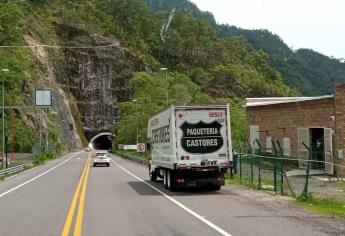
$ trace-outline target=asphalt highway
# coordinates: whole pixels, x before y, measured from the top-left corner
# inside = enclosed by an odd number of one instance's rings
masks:
[[[69,154],[62,158],[51,162],[0,182],[0,236],[19,236],[23,235],[38,236],[45,236],[52,235],[56,236],[79,235],[97,236],[116,235],[160,235],[164,236],[175,235],[228,235],[345,235],[345,229],[335,228],[320,224],[320,216],[306,214],[302,216],[295,215],[294,208],[290,209],[274,210],[269,202],[263,202],[259,199],[255,200],[241,196],[231,190],[231,186],[216,192],[195,191],[169,192],[164,189],[161,182],[151,183],[148,179],[147,168],[111,155],[111,167],[90,167],[90,152],[79,152]]]

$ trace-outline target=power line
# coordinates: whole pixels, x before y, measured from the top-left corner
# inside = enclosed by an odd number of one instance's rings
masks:
[[[104,48],[117,47],[121,44],[117,43],[113,43],[115,44],[106,45],[90,46],[74,46],[56,45],[48,45],[44,44],[32,45],[12,45],[14,46],[8,45],[0,45],[0,48],[33,48],[40,47],[58,49],[62,48],[71,49],[85,49]]]
[[[14,1],[4,2],[0,4],[0,5],[11,4],[21,2],[27,2],[27,0],[16,0],[18,1]]]

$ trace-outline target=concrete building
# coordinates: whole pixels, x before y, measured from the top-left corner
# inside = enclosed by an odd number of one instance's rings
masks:
[[[271,98],[247,98],[246,103],[246,111],[247,133],[252,145],[255,146],[255,140],[259,139],[261,143],[268,153],[272,150],[271,139],[279,141],[283,149],[284,155],[292,158],[299,159],[299,167],[305,167],[307,163],[304,160],[308,159],[308,152],[302,143],[305,143],[313,152],[313,159],[319,161],[312,164],[312,169],[319,169],[331,175],[336,174],[341,176],[345,176],[345,169],[334,165],[337,164],[345,166],[345,160],[343,156],[343,151],[345,148],[345,84],[338,84],[335,88],[335,96],[331,95],[316,97],[293,97]]]

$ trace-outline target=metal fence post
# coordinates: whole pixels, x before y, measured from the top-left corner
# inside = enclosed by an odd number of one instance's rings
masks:
[[[262,189],[261,176],[261,161],[262,147],[260,142],[259,139],[257,139],[255,140],[259,148],[258,159],[258,188],[259,190]]]
[[[283,149],[282,149],[279,141],[277,141],[278,149],[279,147],[280,161],[279,159],[280,167],[280,191],[281,195],[284,195],[284,158]]]
[[[239,144],[240,152],[238,156],[239,158],[239,168],[240,176],[240,180],[242,180],[242,146],[240,145]]]
[[[252,147],[250,142],[247,140],[248,143],[246,144],[249,144],[250,154],[250,163],[251,173],[250,171],[251,176],[250,179],[252,184],[253,182],[253,160],[252,162],[253,157],[252,156],[254,151]]]
[[[250,159],[251,173],[251,184],[253,184],[253,179],[254,181],[253,176],[253,154],[250,155]]]
[[[304,147],[308,150],[309,156],[307,164],[306,175],[306,179],[304,189],[301,195],[298,197],[299,199],[302,198],[305,200],[309,199],[308,198],[308,191],[309,177],[310,167],[312,158],[312,154],[310,149],[304,142],[302,143]]]
[[[278,154],[277,149],[275,142],[272,140],[271,139],[273,150],[274,148],[274,168],[273,173],[274,171],[273,175],[274,173],[274,192],[277,193],[277,152]]]

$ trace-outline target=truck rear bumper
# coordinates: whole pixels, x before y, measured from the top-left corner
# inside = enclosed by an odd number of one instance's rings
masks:
[[[176,182],[176,186],[187,187],[198,187],[217,186],[221,186],[225,185],[224,175],[222,174],[215,174],[210,176],[196,175],[198,176],[192,175],[181,175],[177,176],[175,180]]]
[[[199,187],[216,186],[222,186],[224,185],[224,181],[220,181],[216,179],[212,178],[207,178],[209,179],[200,179],[192,180],[188,180],[181,186],[190,187]]]

